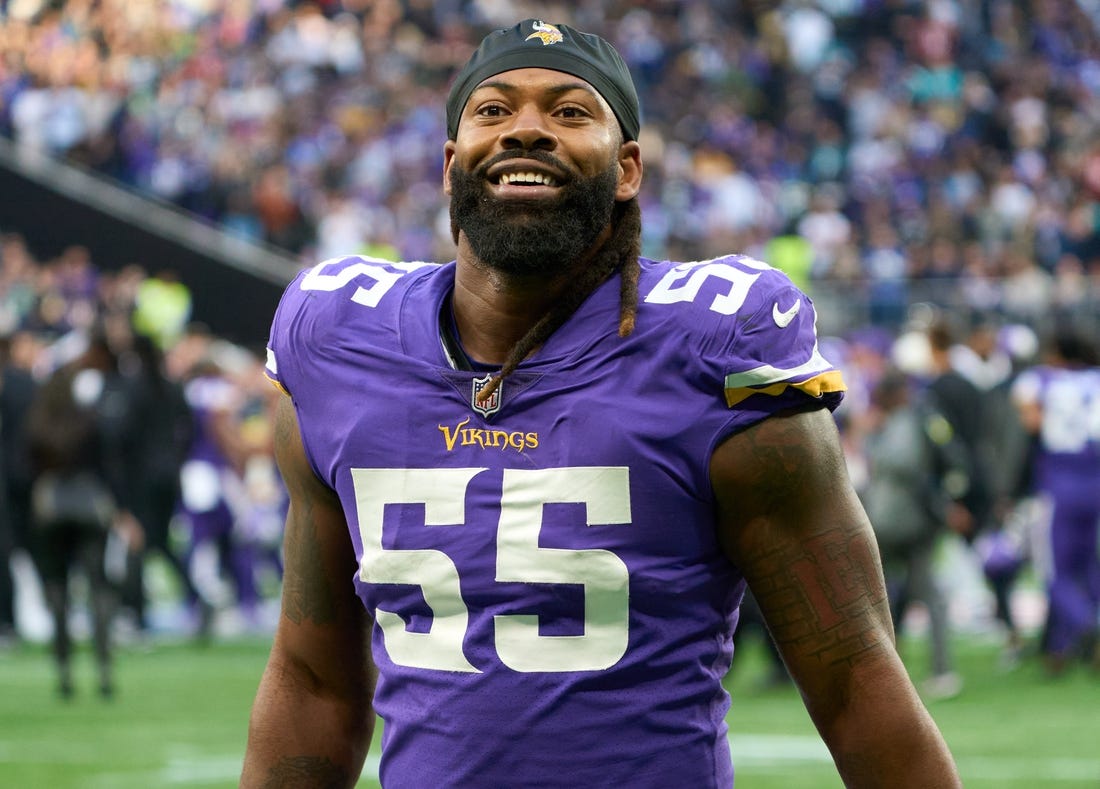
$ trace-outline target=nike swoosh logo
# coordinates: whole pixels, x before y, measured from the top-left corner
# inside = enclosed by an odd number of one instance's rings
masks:
[[[797,299],[792,306],[785,311],[780,311],[778,303],[774,303],[772,314],[773,320],[779,328],[785,328],[790,324],[801,308],[801,299]]]

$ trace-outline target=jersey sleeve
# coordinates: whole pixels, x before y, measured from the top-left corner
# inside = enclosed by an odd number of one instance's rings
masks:
[[[846,389],[841,372],[820,353],[816,325],[816,313],[812,300],[778,271],[772,270],[762,275],[754,288],[758,290],[755,308],[737,328],[725,362],[723,392],[726,404],[731,408],[742,405],[772,411],[788,407],[815,403],[834,410],[839,404]]]
[[[824,407],[833,410],[840,404],[846,388],[841,371],[819,351],[814,304],[782,271],[746,256],[735,255],[712,260],[684,263],[647,263],[646,316],[661,326],[662,333],[680,347],[685,371],[694,388],[713,399],[710,413],[722,420],[721,435],[737,431],[781,411]]]
[[[710,307],[710,327],[701,345],[702,362],[726,410],[725,434],[736,432],[782,411],[820,408],[837,409],[847,388],[840,370],[820,352],[816,327],[817,315],[811,298],[793,284],[785,274],[765,263],[741,256],[733,256],[715,262],[731,269],[729,279],[737,284],[729,292],[730,305],[717,321],[713,321],[714,301]]]

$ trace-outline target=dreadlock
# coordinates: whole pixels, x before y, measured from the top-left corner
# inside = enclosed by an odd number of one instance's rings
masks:
[[[571,317],[587,297],[603,282],[616,271],[621,272],[619,336],[625,338],[633,332],[636,320],[641,226],[641,211],[637,197],[622,203],[616,203],[612,219],[612,235],[602,246],[591,263],[576,277],[550,310],[513,346],[500,370],[477,395],[477,402],[482,403],[489,399],[502,383],[535,348],[542,344]]]

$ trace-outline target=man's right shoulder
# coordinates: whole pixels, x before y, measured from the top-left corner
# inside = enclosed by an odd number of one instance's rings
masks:
[[[415,287],[444,269],[439,264],[424,262],[397,262],[362,256],[346,256],[323,261],[299,273],[283,292],[272,322],[268,346],[268,374],[279,384],[278,368],[292,358],[303,359],[323,349],[383,344],[399,334],[402,315],[410,298],[432,299],[432,289]]]
[[[285,290],[279,305],[279,312],[312,310],[334,321],[347,314],[360,316],[368,314],[379,316],[397,311],[404,293],[423,276],[439,269],[439,264],[424,262],[401,262],[356,255],[328,259],[300,272]]]

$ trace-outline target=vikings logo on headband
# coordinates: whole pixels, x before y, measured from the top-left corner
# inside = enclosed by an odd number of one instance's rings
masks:
[[[534,31],[524,40],[538,39],[542,41],[543,45],[548,45],[562,42],[564,38],[560,30],[554,26],[543,22],[540,20],[533,25]]]
[[[596,35],[582,32],[563,24],[553,25],[537,19],[528,19],[511,28],[496,30],[485,37],[476,51],[454,79],[446,105],[447,131],[449,139],[455,139],[461,114],[470,96],[481,82],[505,71],[526,68],[543,68],[567,73],[586,81],[606,100],[619,122],[626,140],[636,140],[640,129],[639,99],[628,68],[622,58],[610,43]]]

